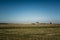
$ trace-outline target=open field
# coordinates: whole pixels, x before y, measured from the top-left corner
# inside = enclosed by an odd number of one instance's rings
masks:
[[[0,24],[0,29],[2,27],[6,27],[4,28],[9,27],[56,27],[60,26],[60,24]]]
[[[58,25],[54,25],[56,26],[52,25],[48,26],[47,25],[43,26],[45,25],[41,26],[43,25],[39,26],[41,25],[0,25],[0,40],[60,40],[60,26]]]

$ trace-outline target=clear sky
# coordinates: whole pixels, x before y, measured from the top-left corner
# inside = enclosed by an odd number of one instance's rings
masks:
[[[31,23],[36,22],[38,21],[39,22],[47,22],[60,23],[60,1],[58,0],[8,0],[10,1],[6,0],[0,0],[0,22],[3,23],[1,22],[6,23],[30,23],[33,22]]]

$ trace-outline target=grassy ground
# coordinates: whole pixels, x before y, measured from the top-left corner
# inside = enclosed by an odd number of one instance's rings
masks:
[[[18,27],[15,28],[11,27],[13,28],[9,28],[3,27],[5,28],[0,28],[0,40],[60,40],[60,27],[58,26],[48,27],[44,26],[46,27],[41,26],[43,27],[20,27],[16,28]]]

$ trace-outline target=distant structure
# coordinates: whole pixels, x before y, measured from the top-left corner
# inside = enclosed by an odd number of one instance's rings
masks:
[[[41,25],[52,24],[52,22],[47,23],[43,23],[35,22],[37,23],[32,23],[32,25]]]
[[[52,24],[52,22],[49,23]]]
[[[41,24],[38,22],[36,22],[36,24]]]
[[[32,25],[41,24],[38,22],[34,23],[32,23]]]
[[[35,23],[32,23],[32,25],[35,25]]]

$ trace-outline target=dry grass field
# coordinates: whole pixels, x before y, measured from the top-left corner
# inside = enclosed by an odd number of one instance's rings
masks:
[[[39,25],[25,24],[8,24],[6,25],[0,25],[0,40],[60,40],[60,24],[51,24],[47,25],[49,24],[43,25]]]

